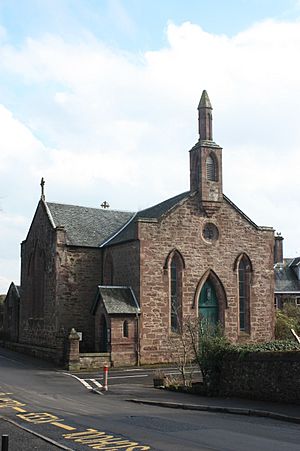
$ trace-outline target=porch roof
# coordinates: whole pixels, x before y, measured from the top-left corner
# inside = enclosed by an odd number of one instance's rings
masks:
[[[123,286],[98,286],[98,290],[96,299],[92,309],[92,312],[94,315],[99,304],[99,302],[103,302],[105,308],[108,315],[124,315],[133,314],[135,315],[140,313],[140,309],[138,303],[136,299],[133,291],[131,287]]]

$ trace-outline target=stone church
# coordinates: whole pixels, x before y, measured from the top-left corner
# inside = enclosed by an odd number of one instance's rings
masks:
[[[80,353],[108,353],[112,365],[128,365],[165,362],[170,360],[168,348],[170,342],[176,343],[188,318],[204,317],[212,324],[219,322],[223,325],[226,335],[234,342],[258,342],[272,339],[274,324],[274,280],[273,263],[274,229],[258,226],[248,217],[222,192],[222,148],[213,141],[212,120],[212,108],[207,92],[203,91],[198,108],[199,140],[189,152],[190,164],[190,189],[149,208],[135,213],[52,203],[45,200],[43,191],[27,236],[21,247],[21,279],[18,342],[42,350],[44,354],[56,361],[63,361],[65,343],[72,327],[81,335]]]

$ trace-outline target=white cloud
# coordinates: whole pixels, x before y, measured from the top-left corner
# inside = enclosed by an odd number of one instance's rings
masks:
[[[189,184],[188,151],[197,139],[197,105],[202,89],[207,89],[214,108],[214,137],[223,148],[224,191],[258,224],[272,225],[284,234],[289,255],[300,251],[297,227],[299,220],[299,153],[300,130],[298,123],[300,112],[299,68],[300,36],[299,23],[268,21],[257,24],[231,38],[207,33],[200,26],[186,22],[180,26],[169,24],[167,30],[168,47],[140,55],[131,55],[108,47],[87,33],[77,45],[49,34],[38,40],[29,38],[18,48],[7,43],[0,45],[0,71],[18,82],[23,91],[21,102],[0,107],[0,170],[2,177],[2,208],[13,215],[16,211],[28,218],[32,217],[39,194],[39,181],[42,175],[46,178],[46,196],[50,200],[97,206],[105,199],[115,208],[135,210],[187,189]]]

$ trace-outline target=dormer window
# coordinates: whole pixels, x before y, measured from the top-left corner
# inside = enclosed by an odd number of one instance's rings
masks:
[[[206,172],[207,180],[210,181],[217,181],[217,167],[216,162],[214,157],[211,154],[207,157],[206,162]]]

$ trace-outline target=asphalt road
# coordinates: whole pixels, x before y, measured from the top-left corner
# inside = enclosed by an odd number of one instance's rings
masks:
[[[142,396],[146,391],[148,397],[154,391],[156,398],[160,394],[158,390],[150,389],[149,383],[150,371],[111,371],[109,391],[101,395],[91,391],[79,379],[97,379],[98,374],[72,375],[56,370],[49,364],[0,349],[0,414],[22,426],[52,440],[68,449],[79,450],[99,449],[106,450],[176,450],[265,451],[300,451],[300,425],[286,423],[270,419],[180,410],[130,403],[127,399]],[[57,449],[56,445],[47,443],[42,449]],[[5,434],[5,423],[0,422],[0,432]],[[144,377],[127,377],[129,376],[148,374]],[[101,384],[101,375],[97,383]]]
[[[145,367],[141,368],[127,368],[123,369],[113,368],[108,371],[108,382],[109,386],[124,384],[129,385],[133,384],[135,385],[152,386],[154,373],[157,371],[157,368],[150,368]],[[102,389],[103,385],[104,375],[102,370],[99,371],[72,373],[72,377],[76,378],[81,383],[88,388],[95,389]],[[165,366],[161,368],[165,375],[169,377],[180,378],[180,373],[177,367],[171,366]],[[191,368],[187,368],[187,378],[192,373],[193,381],[201,380],[200,371],[196,366]]]

